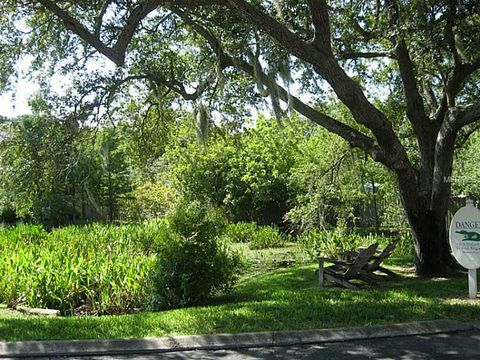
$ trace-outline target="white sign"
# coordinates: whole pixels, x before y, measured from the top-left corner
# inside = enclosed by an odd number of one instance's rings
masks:
[[[455,257],[460,264],[467,269],[476,269],[480,267],[480,210],[473,206],[473,202],[467,199],[467,205],[457,211],[451,222],[449,236],[451,248]]]

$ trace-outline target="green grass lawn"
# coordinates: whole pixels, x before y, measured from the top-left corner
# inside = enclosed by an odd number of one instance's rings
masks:
[[[449,279],[420,279],[413,276],[413,269],[408,259],[391,259],[391,268],[402,274],[397,280],[385,282],[376,287],[366,287],[360,291],[345,290],[330,285],[322,290],[318,288],[314,272],[315,266],[299,266],[275,270],[245,277],[229,295],[217,298],[208,306],[182,309],[155,313],[143,313],[119,316],[52,318],[19,315],[13,312],[0,309],[0,339],[10,341],[19,340],[70,339],[96,339],[146,337],[188,334],[225,333],[278,330],[293,330],[367,325],[438,319],[453,319],[467,321],[480,319],[480,306],[467,298],[468,289],[466,275]]]

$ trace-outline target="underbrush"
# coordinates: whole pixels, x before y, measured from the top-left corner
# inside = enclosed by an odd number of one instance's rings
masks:
[[[281,233],[277,227],[265,226],[260,226],[253,222],[249,223],[240,222],[235,224],[230,224],[225,228],[224,236],[229,242],[236,243],[249,243],[250,249],[255,250],[283,247],[289,239],[289,237]]]
[[[240,263],[239,256],[214,236],[210,237],[204,231],[201,238],[197,233],[187,237],[173,229],[167,220],[120,226],[95,224],[86,226],[71,226],[46,232],[42,227],[24,225],[0,230],[0,303],[4,303],[13,308],[20,304],[34,307],[59,309],[62,314],[109,314],[129,312],[147,309],[168,308],[198,304],[219,291],[228,290],[235,281]],[[204,280],[201,286],[197,285],[199,279]]]
[[[398,237],[373,235],[363,236],[335,231],[310,230],[293,238],[280,232],[278,228],[246,223],[225,225],[223,213],[207,209],[201,203],[193,202],[180,205],[166,219],[135,224],[117,225],[94,224],[83,226],[73,226],[47,231],[40,226],[26,225],[0,229],[0,300],[13,309],[18,305],[59,309],[63,315],[86,314],[114,314],[147,310],[167,309],[207,304],[210,299],[217,294],[231,290],[240,275],[249,276],[282,267],[314,262],[318,256],[335,257],[339,252],[355,249],[375,242],[384,247],[393,240],[399,241],[394,255],[408,255],[412,253],[412,240],[406,236]]]
[[[356,249],[367,246],[374,243],[378,243],[379,247],[383,248],[393,241],[397,241],[397,245],[394,251],[394,255],[398,256],[403,255],[413,255],[413,241],[409,233],[400,234],[395,236],[390,236],[370,234],[365,236],[362,236],[355,233],[345,233],[337,230],[329,231],[323,231],[312,229],[297,236],[297,262],[307,263],[315,261],[317,257],[321,256],[332,257],[336,257],[339,253]]]

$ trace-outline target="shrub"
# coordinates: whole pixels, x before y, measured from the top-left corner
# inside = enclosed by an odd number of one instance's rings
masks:
[[[132,191],[131,196],[122,203],[122,214],[125,218],[133,220],[155,219],[165,217],[168,212],[172,207],[175,199],[175,191],[173,187],[162,182],[155,182],[153,183],[147,183],[138,187]]]
[[[201,238],[197,236],[186,237],[178,234],[173,234],[157,244],[157,258],[152,279],[153,295],[150,299],[151,306],[156,309],[168,309],[189,306],[204,303],[209,297],[220,292],[228,290],[232,287],[238,277],[241,264],[239,255],[231,251],[226,242],[212,238]]]
[[[255,233],[253,240],[250,244],[250,249],[255,250],[269,248],[273,248],[280,247],[284,246],[285,242],[285,238],[279,231],[276,227],[263,226],[258,229]]]
[[[310,229],[297,237],[299,261],[310,262],[316,260],[316,258],[320,256],[333,257],[342,252],[355,249],[359,247],[363,244],[363,239],[359,235],[353,234],[344,234],[339,231],[322,231],[315,229]]]
[[[399,240],[399,241],[396,248],[394,252],[394,254],[399,255],[411,255],[415,253],[415,249],[414,244],[412,233],[408,230],[401,232],[397,235]]]
[[[362,242],[364,244],[379,243],[379,248],[383,248],[393,241],[397,239],[397,244],[393,253],[395,255],[410,255],[414,254],[414,244],[411,232],[407,230],[393,233],[387,235],[383,234],[370,234],[367,236],[365,236]]]
[[[337,230],[331,231],[321,231],[316,229],[312,229],[301,234],[297,238],[297,260],[301,262],[310,262],[315,261],[317,257],[322,256],[331,257],[335,257],[340,253],[345,251],[354,250],[375,243],[379,243],[379,248],[383,248],[396,239],[400,240],[393,254],[400,255],[409,255],[413,253],[413,243],[408,232],[400,236],[394,236],[376,235],[370,234],[366,236],[361,236],[355,233],[345,234]]]
[[[185,200],[181,200],[176,205],[167,218],[173,231],[174,231],[186,238],[195,236],[199,239],[214,239],[224,231],[226,224],[225,218],[223,212],[219,209],[211,207],[199,201],[186,202]]]
[[[248,243],[254,240],[257,229],[257,225],[253,222],[245,223],[247,222],[239,222],[239,223],[227,225],[224,235],[230,242],[235,243]]]

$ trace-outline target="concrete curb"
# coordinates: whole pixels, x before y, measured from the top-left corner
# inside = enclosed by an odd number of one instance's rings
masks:
[[[474,329],[473,324],[456,321],[444,320],[425,321],[391,325],[348,328],[312,330],[285,332],[271,332],[207,335],[184,336],[157,338],[104,340],[44,341],[0,342],[0,358],[56,357],[63,356],[89,356],[158,353],[193,350],[210,350],[297,345],[390,337],[422,335],[466,331]]]
[[[475,321],[471,323],[474,329],[479,330],[480,330],[480,321]]]

